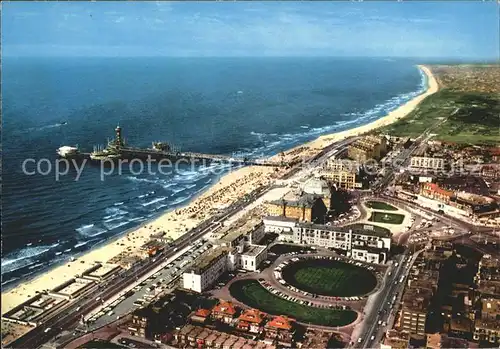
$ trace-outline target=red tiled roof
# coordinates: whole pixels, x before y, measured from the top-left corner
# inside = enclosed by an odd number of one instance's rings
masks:
[[[251,323],[261,324],[264,319],[265,313],[263,313],[256,309],[250,309],[245,311],[240,315],[239,320],[242,321],[242,320]]]
[[[445,196],[449,196],[449,197],[453,196],[453,192],[441,188],[435,183],[427,183],[424,185],[424,189],[430,190]]]
[[[236,312],[234,305],[230,302],[223,301],[217,305],[213,308],[213,312],[216,312],[225,314],[233,316]]]
[[[195,316],[202,317],[206,318],[207,317],[211,314],[211,311],[206,309],[201,308],[196,311]]]
[[[489,151],[490,154],[493,155],[500,155],[500,147],[493,147],[495,148],[490,148]]]
[[[239,320],[238,323],[237,327],[241,329],[248,329],[249,327],[249,323],[243,320]]]
[[[292,330],[291,319],[285,316],[276,316],[270,321],[266,324],[266,327],[271,327],[279,329],[288,330]]]

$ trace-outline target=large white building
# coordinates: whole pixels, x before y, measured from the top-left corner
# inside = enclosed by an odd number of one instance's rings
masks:
[[[241,244],[236,247],[220,246],[213,249],[206,254],[201,256],[193,262],[193,266],[183,273],[183,287],[201,293],[215,284],[218,279],[224,272],[237,269],[242,269],[250,271],[257,271],[259,266],[267,257],[267,247],[258,245],[245,245]]]
[[[440,157],[435,157],[427,156],[423,155],[425,156],[415,156],[411,157],[411,168],[415,169],[432,170],[444,170],[445,161],[444,158]]]
[[[193,266],[183,273],[183,287],[200,293],[212,286],[223,273],[229,270],[233,269],[228,261],[228,256],[231,249],[226,247],[218,247],[211,250],[206,254],[201,256],[194,262]]]
[[[257,271],[259,266],[263,261],[267,259],[267,250],[266,246],[254,245],[245,245],[242,251],[238,253],[239,258],[237,258],[237,266],[245,270],[252,271]]]
[[[383,263],[387,260],[391,245],[391,235],[389,232],[374,230],[372,226],[368,225],[363,229],[357,230],[300,222],[295,219],[283,217],[266,217],[264,220],[265,231],[279,234],[279,240],[293,243],[340,249],[347,251],[347,254],[354,259],[375,263]]]

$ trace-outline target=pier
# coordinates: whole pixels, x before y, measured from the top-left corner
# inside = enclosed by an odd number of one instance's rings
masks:
[[[282,161],[273,161],[265,159],[251,159],[247,157],[236,157],[225,155],[175,151],[168,143],[154,142],[151,148],[139,148],[127,146],[122,136],[122,130],[118,125],[115,131],[115,139],[109,142],[105,148],[94,147],[94,151],[90,153],[80,152],[73,154],[69,154],[63,157],[78,157],[95,161],[111,161],[125,159],[129,160],[136,159],[147,160],[148,158],[158,161],[165,159],[172,161],[185,161],[186,163],[199,162],[225,162],[238,165],[267,166],[272,167],[288,167],[292,164]]]

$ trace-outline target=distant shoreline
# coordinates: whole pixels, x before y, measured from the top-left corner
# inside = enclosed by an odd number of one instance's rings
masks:
[[[371,132],[377,129],[391,124],[403,118],[409,114],[427,97],[437,92],[439,88],[437,81],[429,68],[423,65],[419,65],[417,66],[426,78],[426,87],[423,92],[412,99],[401,105],[386,115],[378,119],[367,124],[356,127],[352,129],[334,133],[328,135],[320,136],[317,140],[310,142],[312,145],[324,147],[330,143],[334,142],[353,136],[357,136]]]
[[[51,289],[91,266],[95,260],[106,261],[129,247],[136,249],[147,240],[153,232],[151,226],[166,231],[168,235],[175,239],[182,235],[176,235],[177,231],[190,229],[201,222],[191,218],[190,208],[200,206],[200,202],[204,201],[202,206],[210,210],[211,196],[221,196],[221,192],[227,192],[228,188],[234,191],[229,199],[236,199],[243,194],[251,191],[254,187],[268,182],[272,176],[270,169],[258,168],[247,166],[223,175],[215,182],[203,191],[192,197],[190,201],[178,208],[170,208],[163,212],[157,214],[138,226],[130,228],[94,246],[90,249],[73,256],[76,260],[72,262],[66,261],[52,265],[47,269],[34,274],[22,283],[13,283],[3,288],[2,297],[2,314],[8,311],[20,303],[35,295],[36,290]],[[339,141],[345,138],[366,133],[390,124],[404,117],[414,110],[421,101],[438,90],[437,83],[428,67],[422,66],[417,67],[426,75],[426,90],[382,117],[365,125],[358,126],[354,128],[321,136],[313,140],[294,147],[285,152],[288,153],[298,149],[303,148],[312,153],[318,151],[332,143]],[[176,211],[187,211],[179,216]],[[214,202],[215,207],[221,202]],[[224,196],[220,201],[224,202]]]

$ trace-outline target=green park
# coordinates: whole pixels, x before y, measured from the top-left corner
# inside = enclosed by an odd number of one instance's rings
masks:
[[[392,224],[396,225],[401,224],[404,220],[405,215],[399,214],[389,213],[377,211],[373,211],[371,217],[370,215],[369,221],[374,222],[388,224]]]
[[[367,201],[366,204],[367,207],[373,209],[391,211],[396,211],[399,210],[395,207],[384,202],[378,201]]]
[[[239,280],[230,285],[229,290],[232,296],[241,302],[249,306],[273,315],[285,315],[293,318],[300,322],[332,327],[348,325],[357,319],[357,313],[351,310],[312,307],[284,299],[273,294],[267,290],[256,280]]]

